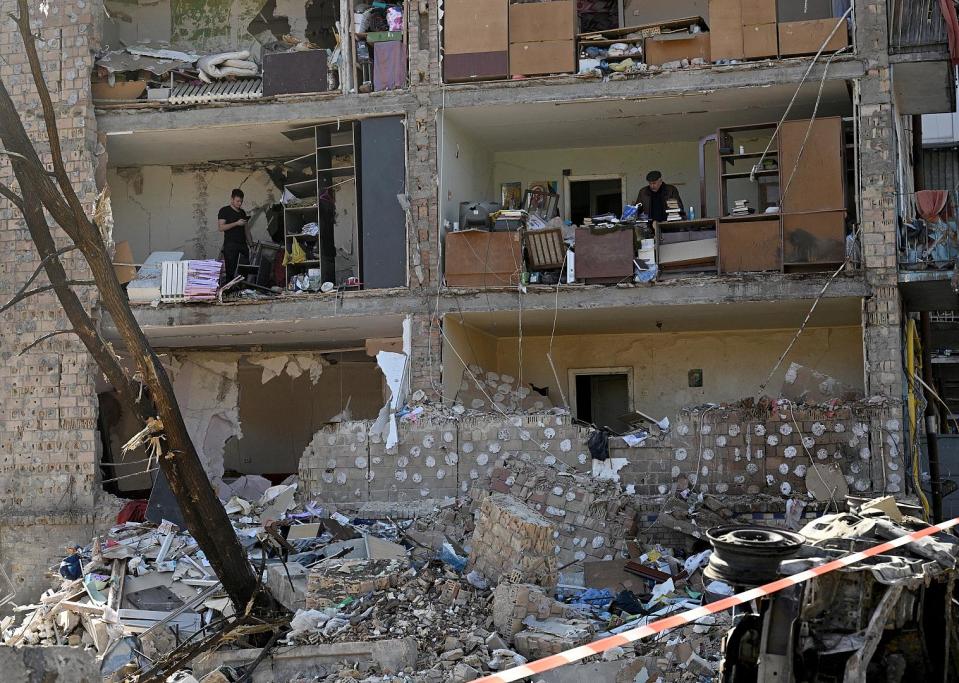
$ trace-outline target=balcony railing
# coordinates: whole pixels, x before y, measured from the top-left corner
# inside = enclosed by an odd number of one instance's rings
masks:
[[[889,16],[889,49],[891,53],[902,53],[936,51],[946,48],[948,44],[946,24],[941,9],[939,0],[891,0],[888,6]],[[951,0],[950,5],[955,9]]]
[[[959,193],[952,191],[932,191],[904,194],[897,196],[899,222],[898,239],[900,268],[904,270],[940,270],[954,268],[959,254]]]

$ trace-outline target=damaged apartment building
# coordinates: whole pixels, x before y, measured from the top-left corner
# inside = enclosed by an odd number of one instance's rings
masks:
[[[389,503],[392,515],[477,491],[511,492],[562,528],[555,547],[559,565],[606,558],[624,547],[624,523],[613,509],[595,519],[588,541],[581,533],[583,497],[562,484],[531,494],[522,482],[544,476],[609,481],[631,497],[640,524],[655,523],[667,497],[684,492],[753,497],[760,509],[737,503],[737,515],[778,521],[814,517],[847,497],[929,495],[948,478],[951,412],[949,344],[955,339],[956,196],[918,182],[919,115],[954,111],[959,35],[929,0],[553,0],[542,2],[435,0],[71,0],[32,8],[73,179],[85,202],[109,192],[115,264],[141,328],[164,361],[201,461],[225,501],[236,478],[256,474],[277,484],[296,474],[303,498],[329,505]],[[73,336],[58,336],[18,352],[62,323],[52,296],[3,312],[0,424],[3,494],[0,557],[24,601],[47,586],[43,571],[70,546],[112,522],[119,498],[150,498],[161,484],[140,451],[123,457],[122,445],[141,428]],[[0,202],[4,239],[2,288],[11,296],[38,263],[15,211]],[[247,234],[239,261],[226,258],[218,216],[241,189]],[[11,87],[30,79],[12,23],[3,20],[1,72]],[[43,130],[27,91],[11,88],[31,132]],[[676,193],[638,205],[661,180]],[[101,336],[117,343],[117,327],[103,314]],[[605,450],[589,443],[596,427],[610,435]],[[930,476],[927,449],[946,465]]]

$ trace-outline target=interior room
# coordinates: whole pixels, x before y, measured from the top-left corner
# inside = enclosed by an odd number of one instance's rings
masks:
[[[163,356],[173,376],[174,388],[186,425],[210,478],[228,480],[244,474],[261,474],[277,483],[297,472],[301,456],[317,430],[338,421],[374,419],[387,399],[385,381],[373,355],[363,349],[328,352],[292,351],[285,353],[194,352]],[[144,473],[147,454],[140,448],[123,456],[122,446],[139,428],[137,419],[129,410],[125,410],[113,391],[100,392],[100,427],[103,443],[102,465],[104,486],[119,495],[130,496],[150,490],[151,476]]]
[[[818,84],[803,87],[778,135],[775,126],[795,91],[792,86],[729,90],[685,97],[606,102],[520,104],[445,110],[442,126],[442,159],[440,182],[445,234],[446,283],[451,286],[515,286],[524,269],[532,283],[572,282],[562,264],[567,246],[575,255],[574,281],[592,283],[630,281],[648,267],[654,274],[643,281],[700,273],[827,270],[845,259],[847,226],[855,221],[854,149],[847,120],[853,110],[846,82],[826,81],[813,124],[809,118],[817,104]],[[660,171],[662,183],[675,187],[679,201],[656,219],[645,206],[629,214],[651,171]],[[540,228],[563,230],[551,247],[561,255],[550,265],[537,267],[544,235]],[[634,239],[614,248],[615,234],[592,240],[601,231],[614,232],[632,227]],[[547,214],[529,202],[547,196],[556,209]],[[620,264],[611,266],[609,249],[618,250]],[[509,212],[526,209],[526,217]]]
[[[402,117],[393,116],[292,127],[279,124],[224,126],[219,132],[206,129],[113,134],[108,137],[109,168],[107,172],[114,217],[114,242],[126,243],[124,253],[138,266],[156,252],[175,252],[165,260],[222,259],[223,233],[218,230],[218,213],[231,202],[232,189],[241,189],[252,248],[235,273],[223,273],[224,282],[238,275],[257,291],[320,291],[327,282],[334,288],[368,288],[402,286],[406,281],[405,247],[406,237],[405,215],[396,198],[405,189],[405,132]],[[375,180],[363,184],[363,175]]]
[[[831,376],[861,393],[864,385],[860,304],[859,299],[830,299],[821,301],[816,314],[783,363],[774,373],[773,369],[808,311],[809,301],[613,308],[598,310],[559,310],[553,335],[554,311],[503,311],[449,315],[444,318],[443,382],[444,398],[459,401],[476,393],[473,376],[483,370],[512,378],[516,387],[530,389],[554,406],[568,406],[576,417],[623,431],[617,418],[634,409],[655,417],[673,416],[685,406],[736,401],[765,394],[778,397],[791,362]]]

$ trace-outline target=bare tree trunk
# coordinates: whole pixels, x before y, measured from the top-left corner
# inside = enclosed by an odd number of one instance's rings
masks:
[[[30,29],[27,0],[18,0],[20,16],[16,17],[40,101],[53,161],[53,173],[46,170],[29,138],[4,83],[0,80],[0,138],[13,168],[21,194],[1,185],[0,192],[21,211],[39,255],[43,268],[75,332],[118,393],[122,401],[163,441],[159,463],[181,508],[186,524],[240,613],[245,609],[255,593],[257,581],[247,558],[201,464],[182,419],[169,378],[134,317],[127,298],[118,281],[98,225],[88,217],[71,184],[62,157],[54,109]],[[130,378],[72,288],[62,263],[43,209],[47,211],[85,257],[99,293],[102,307],[109,312],[138,371]],[[145,386],[156,412],[151,412],[146,401],[138,401],[139,381]]]

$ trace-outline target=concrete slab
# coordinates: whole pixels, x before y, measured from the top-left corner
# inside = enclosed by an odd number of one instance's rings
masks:
[[[0,669],[3,673],[2,678],[6,681],[55,681],[59,683],[92,683],[100,680],[99,667],[96,662],[94,652],[73,647],[60,646],[52,647],[13,647],[1,646],[0,651]]]
[[[319,645],[279,648],[262,662],[253,673],[250,683],[270,683],[314,676],[322,677],[329,674],[338,664],[353,664],[374,663],[383,673],[394,673],[415,667],[417,659],[417,645],[413,638],[406,638],[371,642],[348,642]],[[193,674],[199,679],[221,666],[238,666],[250,663],[259,655],[261,649],[246,649],[207,653],[193,661]]]

